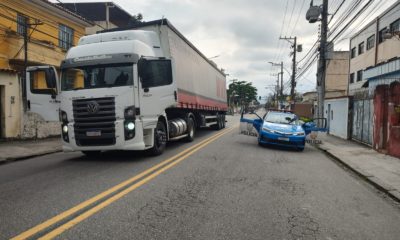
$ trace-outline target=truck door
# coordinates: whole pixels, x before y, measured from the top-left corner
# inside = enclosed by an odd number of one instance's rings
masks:
[[[138,66],[138,70],[140,82],[139,93],[140,108],[141,114],[144,118],[151,119],[151,118],[156,119],[168,107],[174,105],[176,101],[175,97],[176,93],[175,94],[176,89],[173,83],[172,66],[171,60],[165,59],[145,59],[143,58],[139,60]]]
[[[26,85],[27,105],[28,111],[36,113],[42,116],[45,121],[59,121],[59,112],[60,102],[58,99],[58,79],[57,72],[55,68],[51,66],[36,66],[34,67],[28,67],[26,74]]]

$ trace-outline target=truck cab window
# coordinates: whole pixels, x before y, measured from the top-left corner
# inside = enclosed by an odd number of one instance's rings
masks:
[[[160,86],[168,85],[172,83],[172,76],[171,61],[169,60],[146,60],[145,63],[140,65],[141,79],[143,89],[144,88],[148,88]]]
[[[49,95],[55,92],[57,90],[54,88],[52,88],[47,85],[46,76],[46,74],[44,70],[43,71],[39,70],[40,71],[32,71],[30,75],[30,88],[32,93],[37,94],[47,94]]]

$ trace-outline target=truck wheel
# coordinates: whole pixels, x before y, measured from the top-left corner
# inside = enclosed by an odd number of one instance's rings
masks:
[[[191,118],[189,118],[188,121],[187,126],[188,124],[188,136],[184,139],[188,142],[192,142],[194,139],[194,137],[196,129],[194,120]]]
[[[99,157],[101,155],[101,151],[82,151],[82,152],[86,157],[91,158]]]
[[[222,129],[222,123],[220,115],[217,115],[217,123],[213,125],[213,129],[215,130],[219,130]]]
[[[154,129],[154,144],[152,148],[150,150],[150,154],[154,156],[156,156],[160,155],[164,152],[166,145],[167,137],[166,128],[163,122],[159,121],[158,121],[156,129]]]
[[[224,129],[226,127],[225,120],[225,115],[222,115],[221,118],[222,125],[222,129]]]

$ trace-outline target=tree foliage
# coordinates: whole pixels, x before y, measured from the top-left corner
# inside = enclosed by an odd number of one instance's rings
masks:
[[[227,96],[232,98],[235,103],[244,104],[242,105],[247,105],[254,100],[257,100],[257,88],[253,86],[251,82],[241,81],[235,81],[229,85],[229,89],[227,91]]]

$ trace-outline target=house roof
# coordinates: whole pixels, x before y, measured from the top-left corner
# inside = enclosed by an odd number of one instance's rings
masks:
[[[127,26],[130,20],[133,16],[122,8],[116,4],[112,2],[81,2],[77,3],[66,3],[58,4],[56,5],[61,6],[76,14],[78,14],[92,21],[106,21],[106,6],[113,6],[109,8],[109,20],[113,23],[119,27],[123,27]]]

